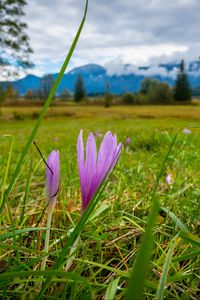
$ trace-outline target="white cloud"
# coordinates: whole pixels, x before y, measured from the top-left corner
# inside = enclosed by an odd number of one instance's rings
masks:
[[[150,66],[149,69],[145,70],[138,70],[140,71],[136,74],[138,74],[146,76],[152,76],[159,75],[163,77],[170,77],[174,79],[176,78],[178,70],[179,69],[175,67],[171,70],[169,71],[168,72],[166,68],[158,66]]]
[[[140,68],[137,66],[132,65],[128,64],[129,65],[124,64],[122,60],[120,58],[115,60],[111,61],[105,65],[108,75],[127,75],[132,74],[146,76],[151,76],[160,75],[164,77],[170,77],[174,79],[175,79],[177,74],[178,68],[174,67],[173,69],[169,71],[164,67],[157,64],[152,64],[147,66],[147,68]]]

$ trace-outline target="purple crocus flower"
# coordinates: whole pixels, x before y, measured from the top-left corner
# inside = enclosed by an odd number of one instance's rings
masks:
[[[172,174],[168,174],[166,177],[166,183],[169,185],[171,185],[173,180]]]
[[[191,134],[191,130],[186,128],[184,128],[182,132],[185,134]]]
[[[131,138],[129,137],[127,137],[125,141],[125,145],[127,146],[131,144]]]
[[[91,132],[88,136],[86,147],[86,154],[84,154],[84,144],[83,142],[82,129],[78,137],[77,146],[78,165],[80,180],[81,191],[82,197],[82,211],[84,211],[87,206],[102,182],[107,175],[111,173],[114,167],[117,162],[121,152],[122,145],[120,142],[117,146],[117,138],[116,134],[112,135],[110,131],[105,134],[97,154],[96,142],[93,134]]]
[[[55,208],[54,207],[56,202],[56,198],[59,188],[59,184],[60,164],[60,158],[59,151],[55,150],[53,150],[49,155],[47,160],[46,175],[46,193],[48,206],[50,210]]]

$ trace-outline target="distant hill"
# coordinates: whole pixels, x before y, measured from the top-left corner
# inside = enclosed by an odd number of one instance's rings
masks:
[[[141,82],[145,77],[153,77],[163,82],[164,81],[173,86],[179,66],[178,64],[162,64],[151,66],[135,67],[131,65],[123,65],[120,71],[116,72],[112,71],[112,67],[107,69],[97,64],[89,64],[75,68],[64,75],[57,91],[58,95],[63,89],[67,89],[72,92],[73,92],[76,79],[79,73],[82,75],[87,93],[92,94],[105,93],[105,86],[108,81],[110,85],[110,92],[118,94],[121,94],[125,92],[135,92],[139,90]],[[18,90],[21,95],[25,94],[28,89],[36,90],[40,88],[41,81],[41,77],[33,75],[28,75],[21,79],[11,82],[14,88]],[[200,61],[194,61],[188,65],[187,71],[190,83],[192,88],[200,87]],[[58,74],[52,74],[55,79]]]

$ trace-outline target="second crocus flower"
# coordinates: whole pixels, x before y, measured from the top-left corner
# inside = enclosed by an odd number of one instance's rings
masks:
[[[45,240],[44,253],[48,254],[50,233],[51,221],[53,212],[56,202],[56,198],[58,193],[59,187],[60,164],[60,156],[59,151],[55,150],[53,150],[49,155],[46,164],[46,187],[47,207],[47,227]],[[46,263],[48,255],[47,255],[43,257],[41,265],[41,270],[45,270],[46,266]]]
[[[55,150],[53,150],[48,157],[47,161],[46,172],[46,193],[48,208],[48,210],[53,210],[55,206],[56,201],[56,197],[58,193],[59,188],[59,184],[60,164],[60,158],[59,151]]]

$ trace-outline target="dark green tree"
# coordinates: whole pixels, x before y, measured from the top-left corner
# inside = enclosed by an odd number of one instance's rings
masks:
[[[29,44],[29,38],[26,32],[27,25],[20,19],[23,17],[24,13],[23,9],[26,4],[26,0],[1,0],[0,3],[0,68],[1,76],[6,77],[13,75],[17,75],[20,69],[25,69],[29,68],[33,66],[29,59],[29,54],[33,52]]]
[[[122,99],[125,104],[134,104],[134,100],[135,101],[133,93],[127,92],[129,93],[126,93],[124,94]]]
[[[110,85],[108,81],[106,83],[106,89],[105,96],[104,107],[109,108],[111,106],[112,100],[112,96],[110,92]]]
[[[142,81],[140,91],[141,95],[145,96],[148,104],[167,104],[171,102],[173,97],[173,95],[170,87],[167,83],[163,83],[153,78],[147,77],[149,78],[146,78]]]
[[[172,102],[173,98],[173,94],[170,87],[167,83],[158,82],[154,87],[152,86],[148,92],[147,95],[148,102],[151,104],[168,104]]]
[[[148,90],[155,88],[155,86],[159,84],[159,81],[153,78],[149,77],[145,78],[141,83],[140,89],[140,93],[145,94],[146,94],[150,91]]]
[[[81,100],[85,98],[86,94],[86,92],[83,79],[81,75],[82,74],[78,74],[77,79],[75,83],[74,90],[74,99],[76,102],[80,102]]]
[[[187,74],[185,70],[185,64],[183,59],[180,64],[180,69],[177,75],[177,76],[174,89],[174,100],[179,101],[184,101],[191,100],[191,90],[190,85],[189,83]]]

